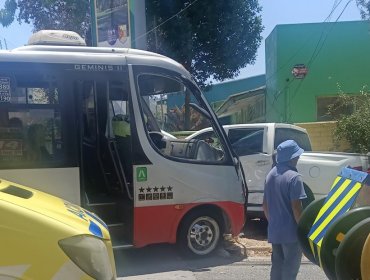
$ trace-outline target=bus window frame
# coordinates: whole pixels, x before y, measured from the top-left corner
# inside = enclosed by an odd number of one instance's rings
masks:
[[[23,162],[1,165],[1,169],[55,168],[74,167],[78,166],[77,149],[77,144],[73,133],[68,133],[71,129],[75,130],[75,108],[70,105],[75,103],[73,94],[71,89],[69,75],[65,68],[65,64],[53,63],[29,62],[8,62],[7,65],[9,66],[7,71],[0,71],[0,76],[6,76],[10,77],[13,84],[10,88],[24,87],[28,83],[19,79],[34,74],[37,79],[37,75],[46,79],[36,83],[52,85],[45,77],[57,77],[52,81],[54,88],[58,88],[58,102],[54,103],[28,103],[26,98],[26,102],[22,103],[0,103],[0,108],[3,107],[7,108],[11,111],[20,111],[36,109],[50,109],[60,115],[61,127],[61,134],[62,154],[61,159],[45,160],[34,162]]]
[[[217,120],[217,118],[198,87],[193,82],[177,72],[156,66],[131,65],[133,72],[132,70],[135,91],[131,90],[131,93],[136,91],[138,103],[142,121],[144,118],[143,107],[139,87],[139,79],[140,75],[150,75],[168,77],[166,78],[172,79],[182,84],[187,88],[188,88],[199,104],[209,113],[212,118],[211,122],[214,130],[220,139],[224,154],[223,160],[219,161],[204,161],[175,157],[163,154],[158,149],[150,139],[147,129],[144,129],[149,143],[154,150],[164,158],[177,162],[206,165],[211,165],[234,166],[234,163],[229,141],[227,139],[226,135]]]

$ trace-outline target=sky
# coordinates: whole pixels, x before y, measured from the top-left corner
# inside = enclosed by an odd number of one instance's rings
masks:
[[[264,42],[267,36],[269,35],[276,25],[281,24],[311,23],[316,22],[324,22],[327,18],[335,5],[339,4],[332,15],[329,21],[334,22],[338,19],[340,21],[346,21],[361,20],[360,13],[355,3],[355,0],[304,0],[259,0],[262,10],[262,22],[265,28],[262,34],[263,39],[257,53],[256,60],[254,65],[249,65],[243,69],[237,78],[244,78],[265,73],[265,57]],[[8,50],[26,44],[29,37],[32,32],[32,26],[24,23],[20,24],[15,21],[12,25],[6,28],[0,26],[0,39],[2,48],[5,49],[5,39]],[[5,0],[0,0],[0,10],[4,7]],[[349,1],[349,5],[345,8],[345,7]]]

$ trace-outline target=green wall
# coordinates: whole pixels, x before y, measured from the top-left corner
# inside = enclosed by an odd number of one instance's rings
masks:
[[[317,121],[317,96],[336,96],[341,91],[350,94],[359,94],[363,87],[370,85],[370,23],[366,21],[351,21],[353,22],[319,23],[284,25],[277,25],[266,40],[266,121],[301,122],[310,122]],[[303,79],[295,79],[291,72],[295,64],[305,64],[308,69],[308,75]]]

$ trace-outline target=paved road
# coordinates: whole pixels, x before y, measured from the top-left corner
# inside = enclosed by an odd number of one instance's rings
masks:
[[[245,258],[244,256],[233,255],[225,256],[225,251],[219,251],[210,257],[187,259],[178,254],[175,245],[154,245],[139,249],[135,249],[124,251],[119,251],[115,253],[117,272],[119,279],[132,280],[171,280],[175,279],[188,280],[238,280],[269,279],[269,275],[271,263],[268,257]],[[262,221],[255,219],[247,222],[244,232],[246,238],[256,240],[266,240],[267,236],[267,224]],[[303,259],[298,278],[298,280],[308,280],[313,279],[317,280],[326,279],[325,275],[320,268],[310,263],[307,259]]]
[[[185,259],[177,253],[175,246],[169,245],[156,245],[140,249],[136,249],[124,251],[116,252],[117,271],[119,279],[126,280],[170,280],[174,279],[189,280],[223,280],[228,279],[232,280],[259,279],[269,279],[269,273],[271,264],[268,258],[245,258],[238,256],[233,256],[225,257],[221,252],[209,257],[205,258]],[[307,261],[303,260],[299,275],[297,280],[306,280],[313,279],[318,280],[323,279],[327,279],[319,267],[313,265]]]

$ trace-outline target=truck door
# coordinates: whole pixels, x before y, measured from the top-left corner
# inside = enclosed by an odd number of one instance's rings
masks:
[[[237,155],[238,155],[244,170],[249,191],[248,203],[249,211],[254,206],[260,206],[263,201],[263,194],[264,182],[267,174],[273,166],[272,155],[267,154],[264,150],[264,134],[265,136],[264,128],[233,128],[229,130],[228,135],[233,148]]]

